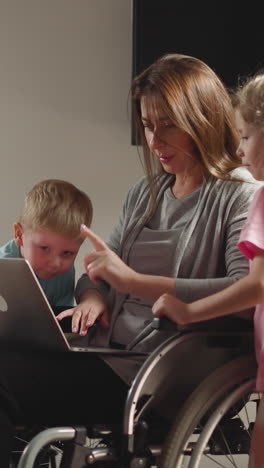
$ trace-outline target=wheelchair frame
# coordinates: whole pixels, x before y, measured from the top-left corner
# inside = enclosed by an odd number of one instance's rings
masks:
[[[176,333],[165,341],[153,352],[149,355],[136,376],[129,391],[124,410],[123,427],[116,436],[111,428],[93,427],[94,438],[100,440],[99,446],[94,448],[87,447],[86,428],[62,427],[46,429],[35,436],[27,446],[19,461],[18,468],[36,468],[35,464],[38,453],[46,446],[57,441],[63,441],[64,447],[60,468],[82,468],[91,464],[101,467],[114,465],[119,467],[142,468],[159,464],[160,468],[177,468],[185,466],[189,468],[205,467],[199,463],[204,453],[209,450],[208,446],[212,432],[219,424],[221,418],[245,392],[254,391],[256,367],[254,352],[253,331],[194,331],[182,334]],[[196,430],[202,420],[202,425],[197,442],[191,448],[187,445],[189,438]],[[183,457],[187,458],[187,464],[183,465]],[[208,415],[214,409],[214,416]]]

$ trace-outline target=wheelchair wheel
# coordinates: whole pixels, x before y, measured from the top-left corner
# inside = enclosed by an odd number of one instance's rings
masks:
[[[261,395],[255,391],[255,383],[256,365],[254,356],[244,356],[228,363],[215,371],[201,383],[186,401],[173,424],[164,444],[158,467],[163,468],[211,468],[215,466],[229,468],[234,467],[247,468],[250,445],[250,438],[255,420],[258,403]]]
[[[12,453],[11,459],[10,468],[17,468],[19,463],[20,458],[25,448],[32,438],[40,432],[45,429],[45,427],[39,426],[33,426],[30,428],[23,428],[17,429],[15,434]],[[56,444],[51,444],[43,447],[36,458],[34,468],[57,468],[59,465],[59,461],[61,457],[62,452],[62,448],[60,443]]]

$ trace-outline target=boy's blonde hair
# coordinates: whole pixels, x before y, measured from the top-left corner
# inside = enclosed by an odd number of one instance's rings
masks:
[[[43,229],[52,231],[69,238],[81,238],[80,229],[81,224],[91,225],[93,212],[92,204],[88,195],[67,181],[55,179],[44,180],[36,184],[28,193],[25,198],[20,218],[20,222],[24,230],[34,230]]]
[[[241,86],[239,86],[233,98],[234,106],[235,108],[239,108],[239,110],[245,122],[252,124],[258,128],[264,130],[264,72],[257,74],[254,76],[247,79],[245,83]]]

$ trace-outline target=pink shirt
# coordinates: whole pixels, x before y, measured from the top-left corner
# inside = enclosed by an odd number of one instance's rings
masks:
[[[245,256],[253,261],[257,248],[263,250],[264,250],[264,187],[261,187],[256,193],[250,206],[248,213],[247,220],[241,232],[238,247]],[[257,390],[264,391],[264,303],[257,304],[254,316],[255,338],[256,355],[258,363],[257,386]]]

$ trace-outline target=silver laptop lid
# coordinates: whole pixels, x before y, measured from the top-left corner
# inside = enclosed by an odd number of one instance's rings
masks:
[[[131,350],[83,346],[77,344],[80,338],[78,335],[68,343],[69,334],[65,336],[45,295],[29,262],[21,258],[6,258],[0,260],[0,345],[7,347],[10,349],[38,349],[44,351],[72,351],[116,355],[125,355],[146,354],[141,352]]]
[[[0,260],[0,344],[8,345],[9,348],[23,349],[27,348],[42,349],[49,351],[66,351],[71,349],[62,331],[32,268],[30,264],[25,259],[19,258],[5,258]]]

